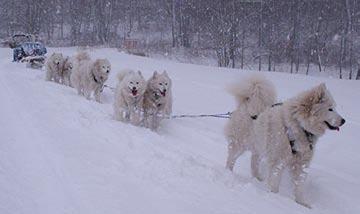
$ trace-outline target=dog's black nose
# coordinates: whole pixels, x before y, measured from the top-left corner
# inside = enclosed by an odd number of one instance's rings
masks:
[[[132,90],[136,90],[136,87],[133,87]]]
[[[345,124],[346,120],[344,119],[341,120],[341,125]]]
[[[163,90],[164,94],[167,90],[165,89]]]

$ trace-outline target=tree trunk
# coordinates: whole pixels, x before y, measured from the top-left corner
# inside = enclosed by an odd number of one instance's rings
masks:
[[[258,29],[259,27],[258,32],[258,45],[259,55],[259,59],[258,70],[261,71],[262,63],[261,59],[262,57],[261,58],[262,46],[262,34],[263,18],[263,4],[262,0],[260,0],[260,7],[258,25],[259,23]]]
[[[244,60],[245,44],[245,29],[243,29],[242,33],[241,48],[241,69],[245,68],[244,67]]]
[[[345,3],[347,15],[347,34],[346,36],[348,37],[350,33],[350,37],[352,34],[352,29],[353,31],[352,22],[351,6],[349,0],[345,0]],[[352,79],[352,46],[352,42],[350,38],[349,45],[349,70],[350,68],[349,75],[349,79]]]
[[[310,61],[310,60],[308,57],[307,64],[306,75],[310,74],[309,73]]]
[[[340,54],[339,69],[339,78],[342,79],[342,70],[343,62],[343,58],[344,52],[343,54],[344,50],[344,38],[343,35],[341,39]]]
[[[319,72],[322,72],[322,64],[321,57],[319,51],[317,51],[318,55],[318,62]]]
[[[270,50],[268,57],[268,71],[271,71],[271,61],[272,53]]]
[[[175,6],[175,2],[176,4],[175,0],[172,0],[172,24],[171,28],[172,32],[172,47],[175,47],[176,45],[175,30],[176,21]]]

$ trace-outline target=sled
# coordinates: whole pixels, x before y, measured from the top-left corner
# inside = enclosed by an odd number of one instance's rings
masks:
[[[25,57],[21,59],[21,62],[27,62],[26,67],[36,69],[42,69],[42,67],[43,67],[45,63],[45,58],[46,60],[45,56],[27,56],[29,57]]]

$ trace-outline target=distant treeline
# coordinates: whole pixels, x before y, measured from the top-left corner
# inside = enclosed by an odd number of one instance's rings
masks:
[[[154,47],[160,50],[170,48],[180,48],[215,53],[219,66],[244,68],[247,64],[257,64],[256,69],[274,71],[278,65],[285,63],[289,65],[289,72],[297,73],[301,69],[308,73],[310,64],[322,73],[328,67],[336,68],[339,72],[339,78],[356,78],[359,65],[360,44],[359,40],[360,20],[360,0],[354,0],[0,0],[0,34],[4,37],[19,32],[36,34],[52,45],[100,45],[119,46],[122,39],[127,38],[136,38],[136,35],[148,35],[152,39],[141,44]],[[162,34],[157,38],[153,36],[157,33]]]

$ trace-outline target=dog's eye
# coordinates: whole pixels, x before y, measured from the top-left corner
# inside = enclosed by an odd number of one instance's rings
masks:
[[[333,111],[333,109],[331,108],[327,109],[330,111]]]
[[[165,83],[165,85],[168,85],[168,83]]]
[[[159,83],[159,85],[162,85],[162,83]]]
[[[131,84],[133,84],[132,80],[130,83]]]
[[[136,84],[139,84],[139,82],[136,82]]]

